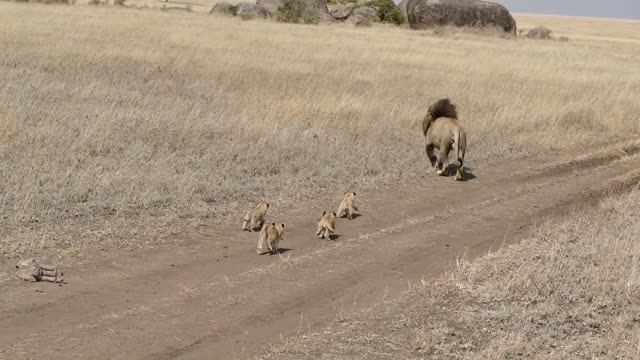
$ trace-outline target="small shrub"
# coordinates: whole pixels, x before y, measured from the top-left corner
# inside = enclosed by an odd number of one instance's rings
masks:
[[[127,0],[114,0],[114,5],[119,6],[124,6],[124,5],[126,1]]]
[[[405,23],[405,18],[402,13],[399,7],[391,0],[373,0],[368,3],[368,6],[373,6],[377,11],[380,22],[391,23],[398,25]]]
[[[284,0],[283,5],[278,8],[278,13],[276,16],[276,20],[280,22],[294,23],[317,24],[319,21],[319,16],[314,8],[313,8],[304,0]]]

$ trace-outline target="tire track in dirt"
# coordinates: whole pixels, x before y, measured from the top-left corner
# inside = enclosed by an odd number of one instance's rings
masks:
[[[526,232],[534,217],[551,216],[573,204],[589,203],[606,194],[606,189],[627,176],[632,183],[638,179],[640,145],[629,143],[567,161],[551,163],[539,160],[513,162],[478,171],[475,178],[464,184],[430,175],[419,186],[372,194],[358,194],[362,216],[352,221],[338,220],[336,241],[328,242],[314,238],[316,216],[308,214],[321,214],[327,203],[313,203],[305,214],[282,217],[289,227],[282,245],[293,249],[281,256],[256,256],[254,250],[256,234],[241,233],[237,228],[216,228],[188,248],[175,248],[155,254],[144,261],[135,258],[112,260],[97,279],[82,276],[81,269],[73,269],[74,281],[68,287],[51,289],[46,298],[33,296],[33,292],[16,287],[7,289],[0,319],[0,355],[13,359],[28,358],[173,358],[191,359],[243,357],[281,339],[279,335],[295,335],[299,329],[348,315],[352,305],[361,308],[406,289],[408,282],[443,272],[462,252],[471,257],[481,255],[508,233],[511,242]]]

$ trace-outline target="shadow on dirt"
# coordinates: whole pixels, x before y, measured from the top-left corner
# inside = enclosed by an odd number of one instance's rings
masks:
[[[284,248],[278,248],[278,253],[281,254],[283,254],[289,251],[293,250],[294,249]],[[279,254],[273,253],[266,252],[265,254],[276,255],[278,255]]]
[[[357,213],[353,213],[352,216],[352,220],[354,220],[362,216],[362,215]],[[340,219],[345,220],[349,220],[347,216],[347,215],[342,216],[344,217],[337,218]]]
[[[464,181],[462,182],[466,182],[471,181],[477,178],[472,171],[474,169],[467,166],[465,166],[464,177]],[[458,165],[454,164],[451,164],[450,172],[451,176],[455,176],[455,173],[456,175],[458,169]]]

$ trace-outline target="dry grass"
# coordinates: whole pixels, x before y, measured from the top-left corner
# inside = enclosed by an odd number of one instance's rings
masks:
[[[559,36],[563,34],[570,35],[570,39],[580,39],[589,41],[616,42],[627,42],[627,46],[640,45],[640,21],[635,20],[617,19],[610,19],[582,17],[540,15],[513,13],[518,25],[518,29],[528,30],[537,26],[542,25],[552,30],[554,34]]]
[[[607,358],[630,359],[640,357],[640,244],[637,240],[640,236],[640,190],[605,200],[598,211],[575,213],[560,223],[543,224],[534,236],[518,244],[505,248],[470,263],[463,262],[456,270],[437,280],[425,282],[398,299],[394,299],[366,312],[366,316],[355,315],[345,324],[335,323],[321,334],[312,334],[304,339],[287,339],[284,345],[274,347],[264,358],[293,359],[318,358],[336,359],[441,358],[506,359],[529,358],[559,359],[576,358]]]
[[[58,252],[62,249],[77,251],[93,246],[139,246],[194,223],[200,224],[240,217],[256,200],[266,198],[279,212],[305,199],[336,195],[348,189],[368,189],[402,181],[417,181],[428,173],[419,123],[429,103],[446,95],[456,102],[470,132],[468,162],[471,167],[511,158],[584,147],[638,134],[640,48],[614,41],[605,42],[573,41],[567,43],[496,39],[469,35],[441,36],[384,26],[358,30],[349,26],[299,26],[149,10],[78,6],[50,6],[1,2],[0,7],[0,209],[2,218],[0,252],[9,258],[22,253]],[[620,32],[618,38],[636,36],[631,32]]]

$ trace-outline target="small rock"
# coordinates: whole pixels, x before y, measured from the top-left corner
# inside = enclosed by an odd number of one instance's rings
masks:
[[[330,15],[337,20],[344,20],[348,18],[351,13],[351,11],[345,6],[341,4],[337,4],[334,8],[329,11]]]
[[[354,15],[349,18],[349,19],[352,24],[357,27],[370,27],[371,23],[368,19],[361,15]]]
[[[365,18],[369,21],[374,21],[378,18],[378,14],[376,10],[372,7],[360,7],[355,9],[354,9],[351,14],[352,17],[357,15],[361,16]]]
[[[548,29],[542,26],[539,26],[530,30],[529,30],[525,36],[526,38],[533,39],[547,40],[551,38],[551,30]]]

